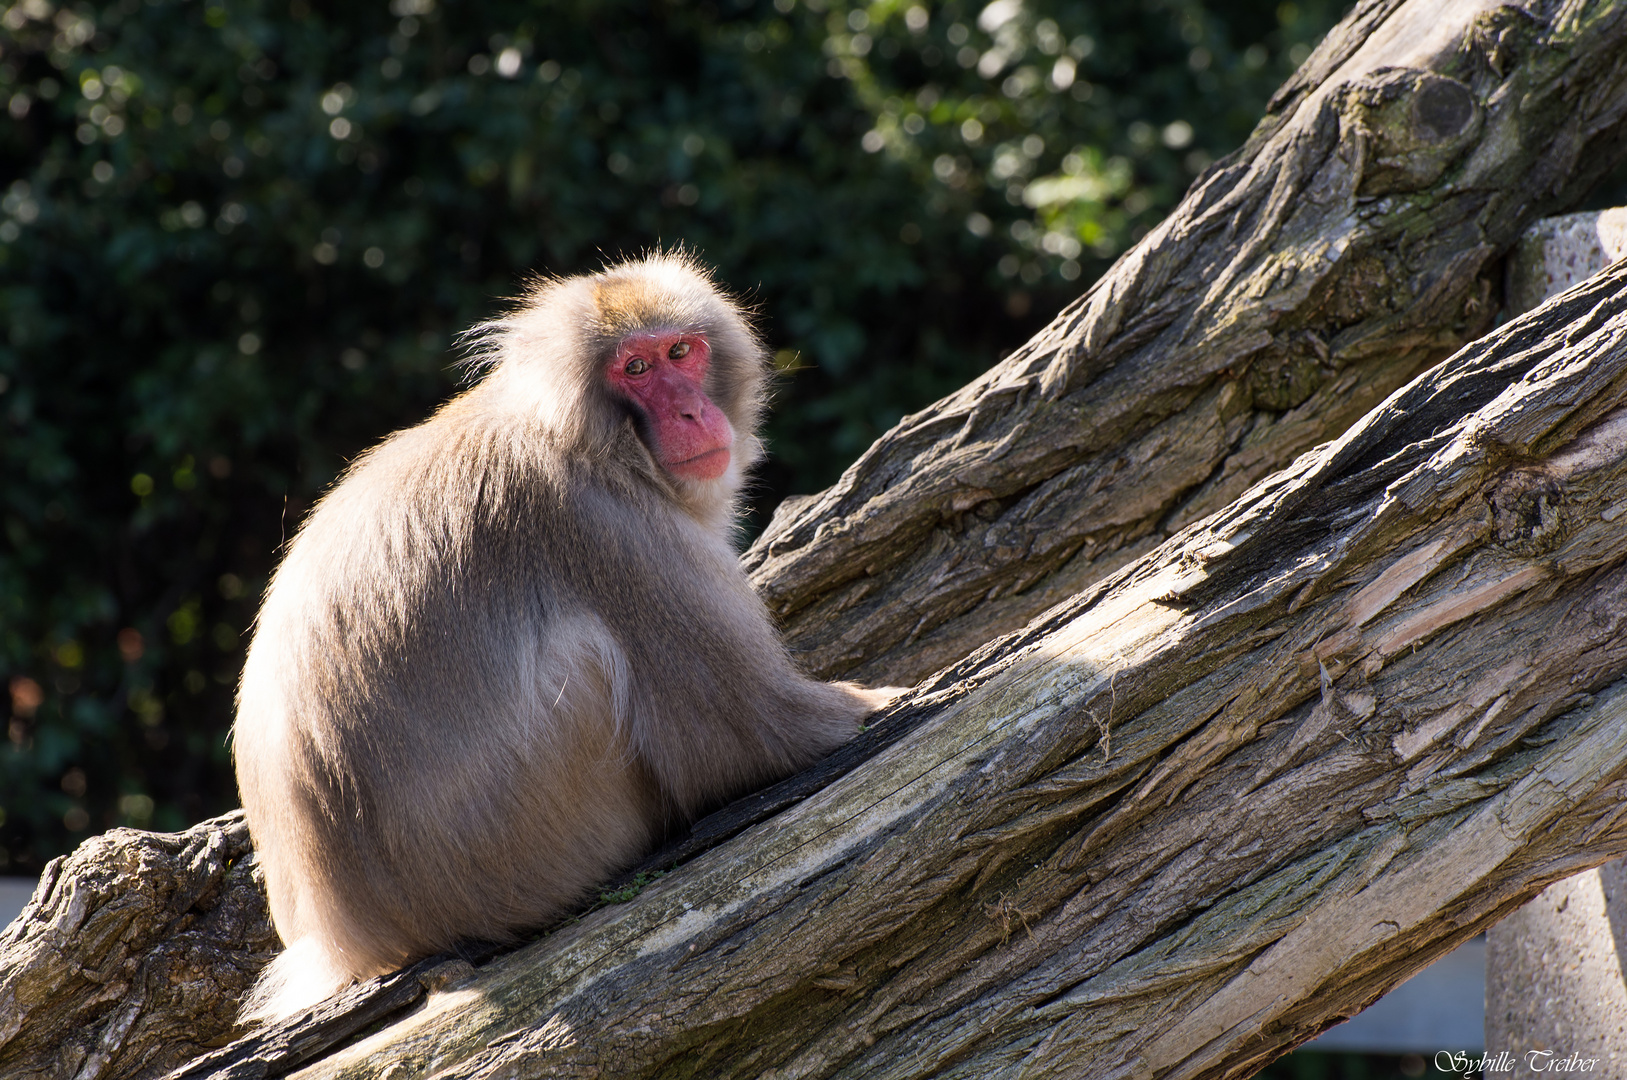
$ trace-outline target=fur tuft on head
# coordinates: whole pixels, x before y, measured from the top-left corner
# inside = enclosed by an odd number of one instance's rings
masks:
[[[474,328],[464,338],[467,369],[482,373],[508,407],[524,409],[573,448],[606,454],[622,435],[628,419],[604,391],[602,371],[624,337],[633,332],[664,329],[704,334],[711,347],[711,369],[706,380],[708,394],[728,417],[739,441],[738,467],[730,470],[735,489],[743,480],[743,472],[762,455],[756,432],[767,403],[771,365],[745,309],[720,291],[708,269],[686,250],[678,249],[609,265],[597,274],[534,280],[508,315]]]

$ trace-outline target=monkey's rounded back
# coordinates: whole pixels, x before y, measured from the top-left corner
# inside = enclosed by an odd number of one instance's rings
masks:
[[[264,605],[245,669],[234,741],[240,786],[270,887],[273,916],[286,940],[314,933],[340,941],[362,971],[384,970],[473,934],[496,939],[546,920],[649,846],[664,812],[613,708],[627,666],[606,628],[572,601],[572,573],[535,574],[561,541],[535,519],[561,511],[543,471],[483,469],[478,439],[412,432],[379,449],[314,512],[290,550]],[[478,474],[478,484],[452,485],[444,471],[453,466]],[[463,451],[452,460],[424,451],[448,440]]]

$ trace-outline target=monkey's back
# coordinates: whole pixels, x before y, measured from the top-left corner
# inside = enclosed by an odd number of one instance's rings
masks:
[[[465,404],[392,439],[365,458],[315,510],[294,542],[267,595],[244,672],[233,742],[244,803],[267,876],[274,919],[287,942],[313,933],[334,942],[360,975],[383,971],[468,935],[495,938],[544,920],[650,844],[664,812],[612,709],[620,664],[610,636],[572,601],[572,581],[540,578],[527,568],[553,564],[544,548],[571,544],[548,524],[569,514],[569,499],[541,454],[514,459]]]

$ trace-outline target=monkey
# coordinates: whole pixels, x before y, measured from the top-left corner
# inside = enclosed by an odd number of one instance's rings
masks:
[[[596,885],[642,858],[675,828],[732,798],[806,767],[855,735],[867,715],[898,693],[801,675],[737,560],[733,543],[741,484],[764,450],[758,435],[772,365],[748,317],[690,253],[657,253],[582,276],[534,281],[510,312],[470,332],[476,381],[419,425],[395,433],[359,457],[308,513],[267,587],[240,682],[231,743],[240,791],[283,950],[263,972],[239,1014],[246,1023],[284,1019],[359,981],[470,940],[509,942],[590,898]]]

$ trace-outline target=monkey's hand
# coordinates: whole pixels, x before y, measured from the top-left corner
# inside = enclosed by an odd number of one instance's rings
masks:
[[[854,683],[842,682],[834,684],[849,691],[869,704],[872,710],[878,712],[884,709],[895,701],[911,691],[914,687],[890,686],[867,688]]]

